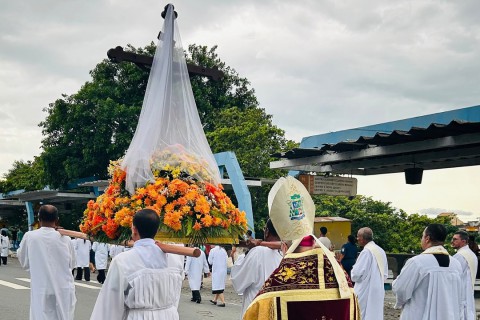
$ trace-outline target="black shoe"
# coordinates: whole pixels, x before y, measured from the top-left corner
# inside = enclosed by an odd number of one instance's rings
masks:
[[[217,304],[217,301],[210,300],[211,303],[215,305]]]
[[[201,302],[201,300],[196,300],[196,303],[200,304]]]
[[[217,304],[218,307],[225,307],[225,303],[221,304]]]
[[[190,299],[192,300],[190,301],[195,302],[195,299],[193,298]]]

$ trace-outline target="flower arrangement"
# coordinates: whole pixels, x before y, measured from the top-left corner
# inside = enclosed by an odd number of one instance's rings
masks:
[[[221,185],[216,186],[207,182],[209,174],[202,162],[191,155],[177,150],[165,150],[154,154],[150,163],[155,180],[137,188],[134,194],[130,194],[125,188],[126,172],[121,169],[121,159],[117,161],[111,161],[109,168],[110,182],[104,193],[95,200],[89,201],[80,227],[81,231],[94,237],[100,241],[118,240],[119,242],[130,238],[131,233],[130,229],[134,213],[142,208],[150,208],[158,212],[161,222],[159,232],[174,238],[180,238],[189,243],[214,243],[216,238],[229,238],[233,244],[247,229],[246,213],[235,207],[230,198],[224,193]]]

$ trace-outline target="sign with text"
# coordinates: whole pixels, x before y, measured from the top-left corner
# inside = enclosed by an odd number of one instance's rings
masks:
[[[357,178],[337,177],[335,176],[331,177],[308,175],[299,175],[299,181],[302,182],[310,194],[318,194],[348,196],[355,196],[357,193]]]

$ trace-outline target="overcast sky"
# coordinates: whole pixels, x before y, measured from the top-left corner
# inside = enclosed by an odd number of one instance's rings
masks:
[[[184,47],[193,43],[210,46],[217,45],[219,57],[252,83],[262,108],[272,115],[275,124],[286,131],[287,138],[299,141],[306,136],[401,119],[480,104],[480,2],[476,0],[454,1],[326,1],[181,0],[173,2],[179,14],[178,22]],[[136,47],[143,47],[155,39],[164,21],[159,15],[167,2],[155,1],[107,0],[23,0],[19,1],[3,1],[0,13],[0,174],[6,173],[14,160],[31,160],[40,153],[41,131],[37,124],[47,115],[41,110],[63,94],[74,94],[89,77],[89,73],[106,55],[108,48],[130,44]],[[403,174],[359,178],[359,193],[384,201],[410,212],[435,213],[455,210],[463,220],[476,219],[480,214],[478,203],[480,167],[466,168],[425,172],[422,185],[405,185]]]

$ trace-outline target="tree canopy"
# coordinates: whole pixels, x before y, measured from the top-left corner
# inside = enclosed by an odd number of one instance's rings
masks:
[[[319,195],[313,197],[316,205],[316,216],[338,216],[352,220],[352,234],[356,235],[357,231],[363,227],[370,227],[374,234],[374,241],[382,247],[385,251],[393,253],[418,253],[422,251],[420,244],[420,239],[424,229],[429,223],[441,223],[447,226],[447,230],[451,233],[459,229],[451,225],[449,219],[444,217],[433,218],[415,213],[408,215],[405,211],[392,207],[391,203],[374,200],[372,198],[359,195],[350,200],[348,197]]]

